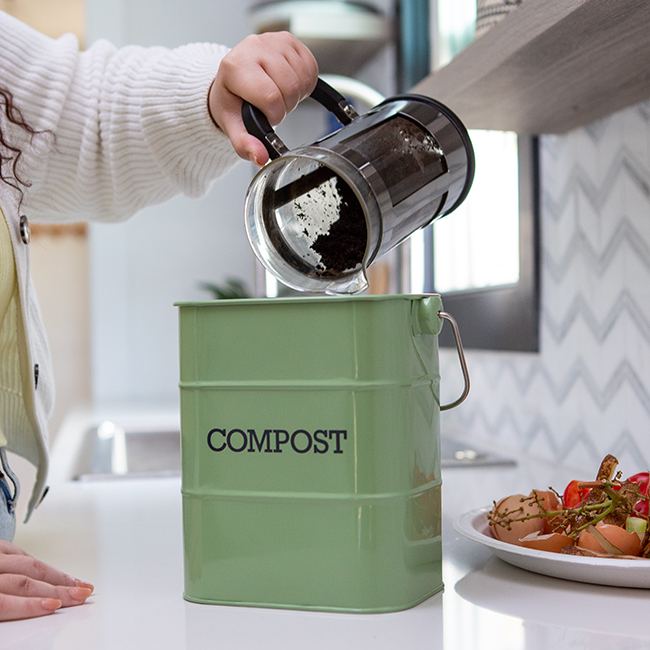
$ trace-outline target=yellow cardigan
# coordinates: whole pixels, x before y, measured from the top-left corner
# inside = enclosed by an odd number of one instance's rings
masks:
[[[4,215],[0,209],[0,353],[3,357],[3,361],[8,361],[8,357],[18,358],[18,338],[16,316],[17,285],[16,280],[15,263],[10,235]],[[0,383],[6,391],[22,396],[22,382],[18,368],[14,363],[3,364],[4,368],[0,369]],[[2,429],[2,424],[0,420],[0,447],[7,446],[7,440]],[[5,406],[0,397],[0,408]]]
[[[0,324],[2,324],[8,309],[16,287],[15,266],[13,250],[7,223],[1,210],[0,211]]]

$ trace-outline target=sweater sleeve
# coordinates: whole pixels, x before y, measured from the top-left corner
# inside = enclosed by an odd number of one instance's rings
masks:
[[[163,201],[179,193],[197,197],[207,190],[212,180],[231,167],[238,159],[227,137],[212,123],[207,107],[207,95],[220,61],[228,50],[223,45],[193,44],[173,49],[130,46],[119,49],[102,40],[80,53],[76,37],[68,34],[54,41],[0,11],[0,84],[11,90],[16,105],[33,128],[48,132],[29,138],[25,132],[6,123],[4,115],[0,115],[14,143],[19,143],[23,151],[18,170],[21,177],[32,184],[25,192],[24,204],[34,218],[64,220],[83,218],[109,221],[127,217],[144,206]]]

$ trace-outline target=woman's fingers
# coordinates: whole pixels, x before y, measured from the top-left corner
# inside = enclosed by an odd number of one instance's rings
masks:
[[[230,140],[235,150],[240,157],[247,159],[261,166],[268,160],[268,155],[264,146],[259,139],[247,133],[241,114],[242,100],[232,93],[224,89],[221,95],[221,107],[219,125]]]
[[[285,114],[292,111],[304,97],[303,92],[303,85],[300,80],[300,76],[302,66],[298,67],[290,61],[290,52],[282,55],[271,56],[266,60],[261,63],[261,67],[266,74],[279,91],[284,105]]]
[[[229,69],[238,63],[223,59],[220,70],[224,72],[223,77],[217,77],[216,83],[221,82],[223,88],[241,99],[249,102],[263,112],[271,124],[275,125],[281,122],[287,113],[287,109],[282,91],[274,79],[270,77],[261,63],[248,66],[241,66],[238,71]]]
[[[208,102],[210,112],[216,124],[228,135],[238,155],[261,164],[267,161],[268,155],[264,147],[249,136],[241,119],[241,105],[244,100],[261,110],[272,125],[279,124],[288,112],[294,109],[301,100],[312,92],[317,80],[318,66],[311,52],[293,36],[285,31],[249,36],[231,50],[222,60],[216,77],[210,89]]]
[[[92,593],[91,588],[57,586],[22,575],[14,574],[4,574],[0,576],[0,594],[2,594],[32,598],[51,598],[61,601],[63,607],[74,606],[82,604],[89,598]]]
[[[94,588],[91,584],[80,581],[28,555],[19,548],[8,542],[0,541],[0,621],[12,620],[36,617],[50,614],[61,607],[80,605],[92,594]]]
[[[312,92],[316,84],[319,72],[319,67],[316,59],[313,54],[306,45],[296,38],[292,38],[290,45],[290,49],[287,53],[291,61],[298,65],[297,60],[291,54],[291,50],[295,53],[300,61],[303,71],[303,78],[311,79],[312,83],[307,89],[306,96]]]
[[[64,573],[30,556],[24,555],[0,555],[0,574],[16,574],[26,576],[33,579],[49,583],[53,585],[72,587],[82,586],[79,581]]]
[[[0,540],[0,554],[17,555],[29,555],[18,547],[8,541]]]
[[[5,621],[38,617],[51,614],[62,606],[61,600],[51,598],[25,597],[3,594],[0,593],[0,621]]]

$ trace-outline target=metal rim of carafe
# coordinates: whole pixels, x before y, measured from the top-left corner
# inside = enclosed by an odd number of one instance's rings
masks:
[[[378,105],[376,108],[398,101],[412,101],[421,102],[434,107],[447,118],[457,131],[465,150],[467,158],[467,172],[463,188],[454,203],[448,210],[444,210],[444,214],[447,215],[456,209],[466,198],[471,188],[473,182],[475,171],[475,158],[473,146],[467,129],[458,116],[447,106],[428,96],[413,93],[411,94],[406,93],[394,96],[388,98]]]
[[[283,284],[300,291],[333,291],[331,287],[364,273],[376,256],[382,242],[382,224],[377,199],[372,185],[360,170],[356,169],[352,163],[338,153],[312,145],[308,145],[291,151],[271,161],[257,172],[251,183],[245,202],[245,223],[248,237],[256,255],[265,268],[278,278]],[[321,163],[346,182],[355,195],[363,211],[366,226],[367,238],[366,247],[360,269],[336,276],[318,278],[301,272],[291,265],[277,250],[269,239],[269,235],[264,223],[264,216],[250,206],[258,187],[262,185],[262,179],[269,176],[293,159],[304,159]],[[362,183],[368,188],[368,196],[373,200],[369,203],[360,193],[357,186]],[[259,231],[265,239],[264,246],[253,234],[253,230]],[[335,160],[338,164],[332,165]],[[374,224],[372,216],[374,212]]]

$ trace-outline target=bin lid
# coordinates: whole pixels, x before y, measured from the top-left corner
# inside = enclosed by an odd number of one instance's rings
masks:
[[[336,301],[339,302],[374,302],[400,300],[406,300],[410,301],[433,297],[440,297],[440,294],[434,293],[426,294],[385,294],[354,296],[315,296],[276,298],[253,298],[231,299],[222,299],[198,301],[183,301],[175,302],[173,306],[180,307],[208,307],[234,305],[293,304],[298,303],[319,303]]]

